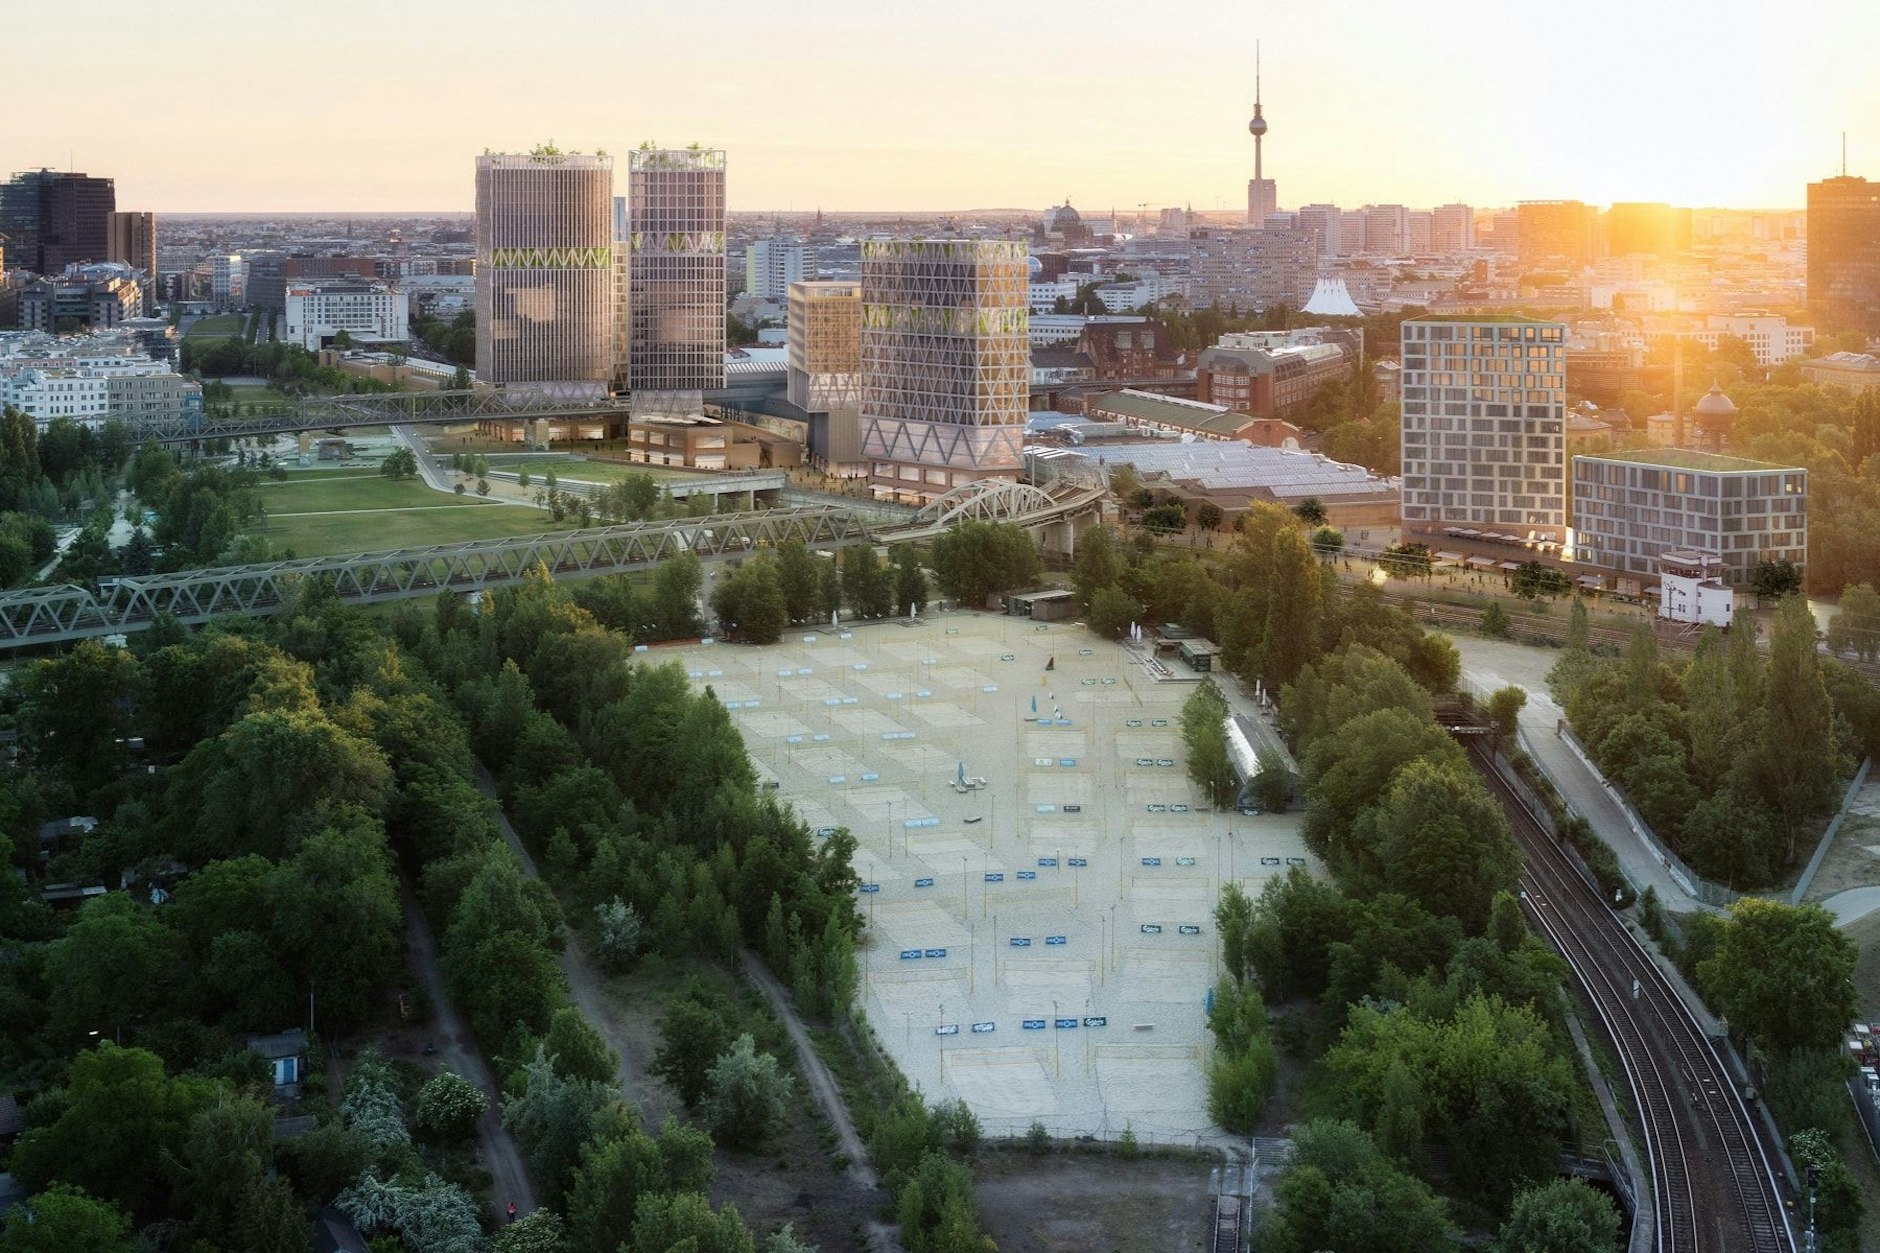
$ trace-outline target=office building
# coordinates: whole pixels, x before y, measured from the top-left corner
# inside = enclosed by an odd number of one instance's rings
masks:
[[[362,347],[401,344],[409,339],[407,295],[402,291],[383,283],[340,280],[295,281],[286,285],[280,338],[314,352],[331,344],[343,331],[352,343]]]
[[[1016,477],[1021,470],[1023,430],[1028,408],[1029,368],[1026,249],[1022,243],[992,240],[869,240],[862,249],[861,426],[872,487],[878,497],[923,502],[982,477]]]
[[[1436,207],[1431,213],[1432,247],[1436,253],[1451,253],[1469,250],[1475,246],[1476,239],[1473,208],[1463,204],[1449,204]]]
[[[1524,201],[1517,206],[1518,258],[1525,270],[1553,269],[1576,273],[1593,259],[1595,210],[1579,201]],[[1501,239],[1501,224],[1498,218],[1496,232],[1497,250],[1506,251]]]
[[[1375,255],[1391,257],[1404,256],[1408,250],[1409,236],[1409,211],[1405,206],[1398,204],[1368,205],[1364,211],[1364,251]]]
[[[142,315],[145,299],[141,287],[130,268],[104,263],[75,269],[59,276],[33,279],[18,289],[18,321],[21,330],[68,333],[83,328],[109,328]]]
[[[1573,461],[1574,560],[1640,579],[1659,573],[1660,560],[1669,550],[1691,550],[1718,558],[1717,574],[1724,584],[1741,587],[1750,583],[1755,566],[1766,559],[1805,564],[1807,532],[1807,470],[1676,448],[1574,456]]]
[[[815,251],[794,240],[769,239],[752,241],[747,247],[745,255],[745,294],[769,300],[784,300],[788,298],[792,285],[813,276]]]
[[[628,229],[627,353],[626,374],[632,415],[696,416],[702,411],[703,393],[725,386],[725,207],[726,153],[696,147],[680,150],[639,149],[630,154],[626,225]]]
[[[787,402],[808,415],[810,463],[828,473],[857,478],[866,474],[866,464],[861,451],[859,412],[861,393],[861,284],[847,281],[797,281],[789,288]]]
[[[1249,123],[1249,132],[1253,135],[1255,146],[1255,176],[1248,182],[1247,225],[1258,228],[1264,227],[1267,217],[1277,211],[1276,182],[1264,177],[1262,145],[1264,136],[1268,130],[1268,123],[1264,118],[1261,100],[1258,46],[1256,44],[1256,90],[1253,116]]]
[[[1336,205],[1326,204],[1313,204],[1300,207],[1295,214],[1297,227],[1311,236],[1320,256],[1340,255],[1342,213]]]
[[[1349,380],[1361,355],[1361,336],[1353,332],[1336,332],[1321,328],[1298,328],[1290,332],[1227,333],[1199,355],[1196,373],[1197,399],[1261,418],[1289,418],[1305,408],[1323,385]]]
[[[1807,297],[1812,312],[1831,326],[1854,326],[1871,335],[1880,335],[1880,183],[1844,174],[1809,184],[1807,208]]]
[[[45,276],[59,275],[69,266],[110,261],[110,219],[116,208],[114,185],[112,179],[43,169],[15,174],[9,182],[0,186],[0,234],[10,238],[8,261],[11,266]]]
[[[567,154],[540,148],[525,154],[483,154],[476,161],[476,371],[479,382],[561,396],[591,398],[604,394],[613,377],[614,339],[612,159],[604,155]]]
[[[1424,531],[1453,527],[1488,528],[1526,538],[1558,539],[1565,524],[1565,326],[1515,316],[1411,319],[1402,325],[1401,439],[1404,527]]]
[[[1434,235],[1434,224],[1433,213],[1428,211],[1410,211],[1407,218],[1408,224],[1408,252],[1414,256],[1427,256],[1433,251]]]
[[[1310,231],[1195,228],[1190,231],[1190,302],[1193,307],[1252,312],[1283,306],[1298,308],[1310,297],[1316,277],[1318,250]]]
[[[108,219],[108,239],[106,260],[128,266],[137,271],[144,298],[143,312],[149,314],[155,310],[157,277],[155,214],[148,212],[112,212]]]
[[[211,298],[221,309],[239,308],[246,304],[246,272],[243,257],[239,254],[218,254],[210,258],[211,268]]]
[[[1613,258],[1640,255],[1664,259],[1677,257],[1690,251],[1692,234],[1692,214],[1690,208],[1681,208],[1662,203],[1621,203],[1613,203],[1607,212],[1605,221],[1606,253]]]

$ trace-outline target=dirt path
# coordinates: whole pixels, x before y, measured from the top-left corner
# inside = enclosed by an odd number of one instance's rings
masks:
[[[556,959],[567,980],[572,1001],[589,1023],[598,1031],[618,1058],[616,1081],[623,1095],[640,1111],[646,1111],[648,1088],[653,1082],[634,1066],[626,1032],[608,1005],[601,980],[577,939],[572,939]],[[495,811],[502,836],[519,860],[527,876],[533,880],[541,877],[532,856],[513,828],[497,801]],[[483,767],[478,766],[477,785],[484,795],[496,802],[497,792],[493,779]]]
[[[448,996],[439,967],[435,945],[428,923],[413,896],[406,890],[403,903],[406,919],[406,943],[434,1009],[436,1038],[441,1064],[474,1084],[490,1099],[490,1105],[479,1119],[476,1128],[482,1156],[492,1175],[492,1209],[500,1222],[507,1202],[514,1201],[520,1215],[536,1210],[536,1201],[520,1150],[501,1120],[501,1095],[466,1023]]]
[[[866,1146],[857,1131],[839,1089],[815,1048],[790,996],[758,958],[747,950],[740,952],[740,969],[745,978],[762,993],[788,1034],[797,1053],[798,1068],[804,1076],[812,1097],[834,1131],[838,1146],[848,1160],[847,1175],[857,1187],[873,1193],[881,1186],[868,1157]],[[901,1253],[898,1233],[892,1225],[873,1220],[866,1226],[870,1253]]]

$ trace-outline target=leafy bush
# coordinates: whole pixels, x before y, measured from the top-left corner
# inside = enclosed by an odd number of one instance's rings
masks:
[[[439,1140],[458,1140],[467,1137],[488,1105],[488,1098],[473,1083],[452,1072],[444,1071],[430,1079],[419,1092],[415,1110],[415,1122],[420,1131]]]

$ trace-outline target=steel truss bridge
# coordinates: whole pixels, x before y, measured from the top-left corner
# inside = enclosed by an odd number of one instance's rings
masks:
[[[178,443],[213,439],[287,435],[370,426],[607,417],[624,419],[628,412],[625,400],[602,398],[580,400],[560,399],[536,393],[481,389],[303,397],[296,405],[261,414],[224,418],[210,418],[181,411],[135,417],[130,422],[133,442]]]
[[[469,593],[519,583],[538,563],[558,578],[618,573],[647,568],[688,551],[704,558],[737,556],[798,540],[813,550],[869,541],[868,519],[857,511],[825,506],[727,514],[373,553],[315,558],[145,576],[125,576],[99,595],[75,585],[0,593],[0,650],[100,637],[146,629],[162,613],[192,625],[231,615],[267,615],[277,611],[305,579],[328,580],[343,601],[370,604],[433,596],[446,591]]]
[[[128,633],[148,628],[161,613],[192,626],[225,616],[273,614],[309,579],[327,580],[344,602],[370,604],[433,596],[446,590],[467,594],[520,582],[538,564],[560,579],[642,570],[689,551],[704,559],[742,556],[796,541],[816,550],[861,543],[896,543],[930,539],[960,520],[1002,521],[1045,531],[1064,531],[1096,509],[1104,489],[1078,486],[1049,491],[1000,480],[985,480],[956,489],[908,521],[885,526],[877,508],[822,505],[732,513],[425,547],[120,578],[98,592],[69,585],[0,592],[0,651]]]

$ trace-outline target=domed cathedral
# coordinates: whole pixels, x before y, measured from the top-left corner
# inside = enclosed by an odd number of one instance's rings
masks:
[[[1074,246],[1088,242],[1091,237],[1090,229],[1084,225],[1080,214],[1071,206],[1068,195],[1064,203],[1046,210],[1041,221],[1041,234],[1045,237],[1060,237],[1066,244]]]

